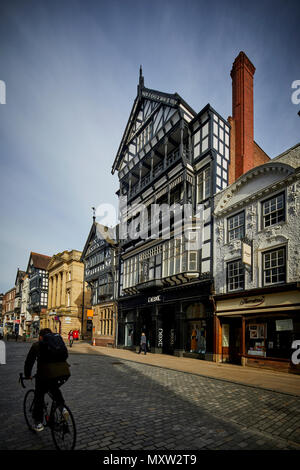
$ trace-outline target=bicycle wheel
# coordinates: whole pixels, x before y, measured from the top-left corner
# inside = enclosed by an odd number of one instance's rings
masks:
[[[75,421],[71,411],[65,404],[64,407],[68,412],[69,415],[67,419],[63,416],[62,412],[59,407],[55,407],[52,412],[51,421],[51,430],[52,436],[55,446],[59,450],[74,450],[76,443],[76,430]]]
[[[33,410],[35,393],[34,389],[29,389],[24,397],[23,408],[25,420],[29,429],[34,432],[33,428],[34,422],[34,420],[32,414]]]

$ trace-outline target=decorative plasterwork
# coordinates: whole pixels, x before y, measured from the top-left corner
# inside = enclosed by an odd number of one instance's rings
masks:
[[[214,214],[215,216],[219,217],[246,205],[286,185],[287,179],[293,181],[295,173],[295,170],[287,164],[277,163],[267,163],[251,170],[244,175],[242,175],[239,179],[220,194],[221,198],[217,204]],[[255,178],[262,175],[272,173],[270,172],[282,173],[282,179],[262,188],[253,194],[247,195],[236,203],[229,206],[229,204],[234,194],[238,193],[241,189],[243,187]]]

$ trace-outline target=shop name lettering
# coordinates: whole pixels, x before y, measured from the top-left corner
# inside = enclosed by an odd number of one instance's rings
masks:
[[[142,94],[143,97],[153,99],[157,101],[163,102],[163,103],[172,105],[176,105],[177,101],[174,99],[168,97],[164,97],[160,95],[154,94],[150,92],[143,91]]]
[[[264,296],[261,297],[253,299],[246,298],[241,300],[240,304],[242,305],[252,303],[250,304],[254,303],[252,304],[258,304],[263,303],[265,299]]]
[[[292,344],[292,349],[296,349],[292,355],[292,356],[291,360],[294,365],[299,365],[300,363],[300,340],[294,340]]]
[[[158,347],[162,347],[163,345],[163,330],[164,329],[160,328],[158,330]]]
[[[160,295],[156,295],[158,296],[148,297],[148,303],[157,302],[157,301],[161,301],[161,297]]]

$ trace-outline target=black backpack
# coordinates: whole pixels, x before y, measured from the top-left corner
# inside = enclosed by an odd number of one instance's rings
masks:
[[[42,341],[40,343],[40,357],[43,362],[51,363],[52,362],[62,362],[66,360],[68,356],[68,351],[66,346],[61,336],[57,333],[49,333],[44,336]]]

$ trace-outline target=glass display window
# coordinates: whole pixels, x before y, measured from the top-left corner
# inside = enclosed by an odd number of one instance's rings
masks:
[[[266,357],[266,349],[267,327],[267,323],[253,323],[248,325],[247,332],[247,337],[248,335],[247,341],[248,345],[247,352],[250,356],[251,355]]]
[[[205,354],[206,350],[206,320],[199,320],[197,321],[188,321],[188,342],[187,349],[189,352],[201,354]]]

